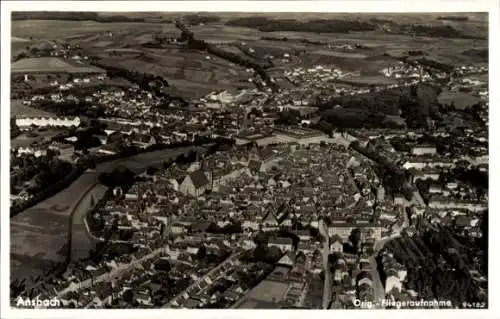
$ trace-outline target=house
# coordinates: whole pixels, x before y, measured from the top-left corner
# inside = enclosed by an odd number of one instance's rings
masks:
[[[247,250],[250,249],[254,249],[256,246],[255,242],[252,240],[245,240],[240,243],[240,245],[241,247]]]
[[[147,290],[145,289],[144,289],[140,291],[134,291],[134,299],[135,299],[137,303],[144,305],[152,305],[152,299]]]
[[[412,154],[415,155],[432,155],[436,154],[437,151],[435,146],[429,145],[421,145],[413,148],[412,149]]]
[[[352,231],[357,228],[361,231],[361,236],[363,242],[368,238],[372,237],[379,240],[381,237],[382,226],[370,223],[360,224],[362,223],[354,224],[345,222],[343,223],[337,223],[333,224],[328,227],[328,232],[329,236],[337,235],[344,241],[348,239]]]
[[[372,286],[372,283],[373,279],[369,272],[365,271],[362,271],[358,274],[357,279],[357,283],[358,287],[359,287],[364,284],[368,284],[366,285]]]
[[[472,225],[472,218],[471,216],[467,216],[461,215],[462,216],[457,216],[455,220],[455,225],[458,227],[469,227],[469,229]]]
[[[186,231],[186,227],[184,225],[177,223],[175,223],[170,226],[170,232],[173,234],[181,234],[185,232]]]
[[[369,261],[365,259],[361,259],[359,263],[359,269],[362,271],[370,271],[372,267]]]
[[[295,263],[295,259],[296,255],[291,251],[289,251],[278,261],[277,265],[282,266],[293,267]]]
[[[439,171],[437,170],[426,170],[425,172],[423,171],[419,171],[414,174],[412,178],[413,183],[415,183],[419,180],[422,180],[431,179],[435,181],[439,180],[440,175],[441,175]]]
[[[251,173],[256,173],[260,172],[262,164],[262,162],[255,160],[250,160],[248,164],[248,167]]]
[[[300,241],[308,241],[312,239],[312,237],[309,230],[297,230],[299,231],[295,231],[295,233],[298,237]]]
[[[477,212],[484,211],[488,209],[488,205],[483,203],[479,203],[466,201],[462,200],[453,200],[447,197],[433,196],[429,201],[428,207],[435,209],[463,209],[468,210],[473,212]]]
[[[189,195],[194,197],[198,197],[205,193],[210,188],[211,184],[209,179],[202,170],[198,170],[191,173],[185,177],[179,188],[180,192],[185,195]]]
[[[297,249],[299,252],[303,252],[305,254],[311,254],[314,252],[315,248],[310,242],[299,241]]]
[[[199,248],[197,247],[191,246],[193,245],[188,245],[187,249],[186,247],[186,252],[190,254],[197,254],[199,250]]]
[[[269,239],[268,246],[272,247],[274,246],[280,248],[280,250],[285,251],[292,251],[293,247],[293,242],[291,238],[279,237],[273,237]]]
[[[242,228],[245,230],[250,229],[255,231],[259,229],[259,224],[256,220],[252,220],[247,218],[247,219],[244,220],[242,224]]]
[[[170,184],[171,184],[175,191],[180,191],[180,185],[182,184],[183,180],[182,178],[178,178],[178,179],[173,178],[169,180]]]
[[[395,272],[391,271],[388,271],[388,272],[385,284],[385,290],[386,294],[390,292],[395,289],[399,291],[401,291],[402,287],[402,283],[400,279]]]
[[[272,211],[268,211],[268,212],[264,217],[262,220],[263,231],[264,230],[268,230],[277,229],[279,226],[279,222],[275,215]]]
[[[349,276],[348,272],[346,271],[342,265],[338,265],[334,271],[333,276],[335,281],[339,283],[343,281],[344,279],[345,278]]]
[[[21,129],[25,129],[30,127],[33,125],[39,127],[47,127],[51,126],[58,127],[69,127],[73,126],[77,127],[82,123],[79,117],[70,118],[68,117],[16,117],[16,125]]]
[[[340,237],[336,235],[335,234],[330,242],[330,253],[339,252],[343,252],[343,245],[342,241]]]
[[[26,189],[24,189],[16,196],[21,199],[26,201],[30,199],[33,196],[31,195],[30,195]]]

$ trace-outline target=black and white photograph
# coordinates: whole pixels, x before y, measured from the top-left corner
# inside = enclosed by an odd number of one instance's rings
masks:
[[[323,12],[321,2],[309,11],[267,12],[264,3],[249,10],[222,10],[225,0],[169,12],[167,4],[149,2],[149,9],[124,10],[125,2],[109,1],[109,10],[80,3],[36,11],[19,4],[1,17],[10,27],[9,35],[2,30],[2,69],[10,83],[2,82],[2,230],[2,272],[9,273],[1,294],[10,310],[70,310],[267,309],[296,310],[485,310],[495,306],[489,292],[489,161],[490,13],[485,5],[454,13],[449,5],[443,11],[383,12],[391,8],[380,6],[373,12]],[[281,2],[283,10],[294,3]]]

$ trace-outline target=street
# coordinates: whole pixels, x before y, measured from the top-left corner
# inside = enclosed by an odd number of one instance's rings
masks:
[[[328,258],[330,250],[329,247],[329,237],[327,228],[323,220],[320,220],[319,225],[319,231],[323,238],[322,257],[324,273],[325,277],[324,281],[323,300],[323,309],[328,309],[329,305],[331,301],[332,294],[331,290],[332,284],[331,274],[330,270],[328,266]]]
[[[381,305],[381,301],[385,298],[385,288],[380,278],[377,266],[376,257],[385,244],[387,242],[393,239],[393,237],[388,237],[390,238],[385,238],[380,240],[375,243],[374,248],[374,252],[368,259],[370,263],[370,273],[372,277],[373,298],[373,302],[376,309],[384,309]]]

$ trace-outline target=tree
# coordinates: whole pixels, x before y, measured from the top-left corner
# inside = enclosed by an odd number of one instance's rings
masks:
[[[155,174],[158,170],[158,169],[152,166],[148,166],[147,171],[146,169],[146,174],[151,176]]]
[[[277,247],[275,246],[273,246],[268,248],[266,256],[266,260],[270,263],[274,263],[278,261],[283,255],[282,251]]]
[[[172,160],[167,160],[169,161],[164,161],[163,164],[163,168],[166,169],[171,166],[172,162]]]
[[[351,240],[352,245],[357,252],[361,242],[361,232],[359,228],[356,228],[351,231],[351,235],[349,237],[350,242]]]
[[[207,251],[205,245],[202,245],[199,249],[197,253],[197,258],[201,260],[202,259],[206,258],[207,254]]]
[[[248,119],[251,115],[255,115],[257,117],[262,117],[262,111],[257,109],[258,108],[253,107],[249,113],[248,114]]]
[[[11,139],[16,137],[21,134],[21,131],[17,125],[16,122],[15,118],[14,117],[10,119],[11,129]]]
[[[25,53],[27,52],[20,52],[14,59],[14,61],[18,61],[22,59],[26,58],[29,56]]]
[[[168,272],[171,270],[171,266],[170,262],[166,259],[160,259],[156,262],[155,267],[156,269],[161,270],[167,272]]]
[[[124,301],[130,304],[132,304],[133,303],[135,298],[134,297],[134,293],[132,289],[127,289],[123,294],[123,296],[122,297]]]
[[[268,242],[268,236],[266,233],[262,232],[259,232],[254,239],[254,243],[255,242],[257,246],[266,246]]]

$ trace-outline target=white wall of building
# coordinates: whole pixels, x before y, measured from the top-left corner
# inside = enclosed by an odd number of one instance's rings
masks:
[[[25,128],[29,127],[33,125],[39,127],[48,127],[52,126],[57,127],[69,127],[73,126],[77,127],[82,123],[79,117],[70,118],[62,117],[25,117],[23,118],[16,118],[16,125],[21,128]]]

